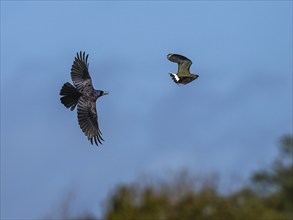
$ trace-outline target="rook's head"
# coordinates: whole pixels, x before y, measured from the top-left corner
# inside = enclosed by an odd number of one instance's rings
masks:
[[[107,95],[110,93],[108,91],[98,90],[97,89],[98,95],[98,97],[105,96],[103,95]]]

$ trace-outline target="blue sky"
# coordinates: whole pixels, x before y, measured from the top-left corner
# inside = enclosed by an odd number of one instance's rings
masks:
[[[55,211],[63,198],[72,189],[76,191],[74,211],[80,213],[86,210],[96,215],[101,216],[101,204],[117,184],[130,182],[144,175],[165,175],[169,172],[186,168],[196,173],[207,175],[216,172],[225,177],[236,176],[246,179],[253,170],[266,167],[276,156],[278,140],[284,134],[292,134],[292,1],[199,1],[193,2],[161,1],[157,2],[81,1],[1,1],[1,219],[29,218],[34,219],[46,216]],[[60,103],[59,91],[63,84],[70,80],[70,69],[76,52],[82,50],[89,53],[90,71],[95,88],[110,91],[110,95],[100,98],[97,103],[100,127],[105,141],[102,147],[92,147],[78,126],[76,112],[71,112]],[[166,60],[167,53],[180,53],[194,61],[190,71],[201,75],[197,80],[185,86],[176,86],[166,73],[177,71],[177,65]]]

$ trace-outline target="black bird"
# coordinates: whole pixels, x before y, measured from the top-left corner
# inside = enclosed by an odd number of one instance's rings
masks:
[[[70,108],[72,112],[77,105],[77,112],[78,120],[80,127],[91,143],[95,142],[97,146],[99,141],[101,145],[103,140],[101,136],[101,132],[99,128],[98,121],[98,117],[96,109],[96,100],[100,97],[109,93],[107,91],[97,90],[94,89],[90,75],[88,70],[89,66],[87,62],[88,58],[88,55],[85,56],[85,52],[79,52],[76,56],[71,69],[71,78],[74,85],[73,85],[68,82],[64,84],[60,92],[61,98],[60,97],[61,102],[66,108]]]
[[[192,61],[185,57],[181,55],[177,54],[168,54],[167,57],[167,59],[178,64],[178,69],[177,73],[169,73],[171,77],[176,84],[187,84],[199,77],[199,75],[190,73],[190,66],[192,65]]]

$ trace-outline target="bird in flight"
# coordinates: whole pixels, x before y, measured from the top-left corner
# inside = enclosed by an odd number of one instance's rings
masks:
[[[172,62],[174,62],[178,64],[178,69],[177,73],[169,73],[171,77],[176,84],[187,84],[199,77],[199,75],[190,73],[190,66],[192,65],[192,61],[185,57],[181,55],[177,54],[168,54],[167,57],[168,60]]]
[[[94,89],[90,75],[88,70],[89,68],[88,55],[85,56],[85,52],[80,51],[76,56],[73,62],[71,70],[71,78],[74,85],[67,82],[62,87],[60,92],[61,98],[60,97],[61,102],[66,108],[70,108],[72,112],[77,105],[77,115],[79,124],[81,129],[87,137],[89,141],[93,144],[93,140],[98,147],[98,143],[102,144],[103,139],[101,136],[102,134],[99,128],[98,121],[98,117],[96,107],[96,100],[100,97],[109,93],[107,91],[97,90]]]

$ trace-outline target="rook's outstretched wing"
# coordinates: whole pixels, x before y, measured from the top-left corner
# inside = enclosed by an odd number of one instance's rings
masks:
[[[192,61],[185,57],[181,55],[177,54],[168,54],[167,56],[168,60],[171,60],[169,61],[174,62],[178,64],[178,73],[183,72],[189,71],[188,72],[189,74],[190,72],[189,70],[191,65],[192,65]]]
[[[92,83],[90,75],[88,70],[89,64],[87,63],[88,55],[85,56],[85,52],[82,53],[81,50],[79,54],[78,52],[76,56],[71,69],[71,77],[74,84],[76,88],[80,91],[81,91],[87,86],[91,86],[92,88]]]
[[[78,120],[80,127],[84,133],[88,138],[88,141],[89,139],[92,145],[94,139],[95,144],[98,145],[98,141],[101,145],[104,140],[101,136],[101,132],[98,125],[98,120],[96,108],[96,103],[91,101],[84,97],[81,97],[78,102],[77,108]]]

